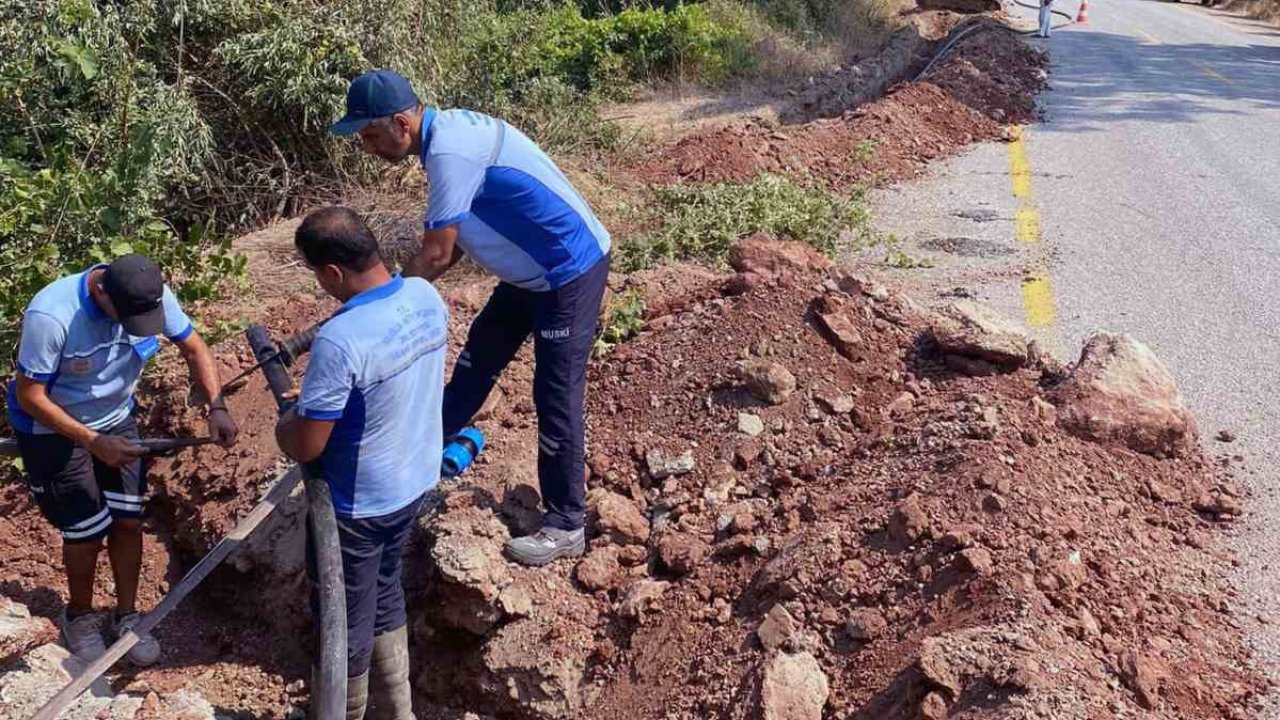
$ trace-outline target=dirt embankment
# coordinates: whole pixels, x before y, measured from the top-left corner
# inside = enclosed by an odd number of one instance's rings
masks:
[[[779,173],[843,188],[858,183],[899,179],[915,175],[931,160],[952,155],[974,142],[1002,138],[1005,125],[1035,121],[1035,95],[1045,85],[1044,57],[1021,41],[1017,36],[987,20],[980,20],[986,27],[964,36],[922,81],[898,85],[883,97],[868,104],[861,89],[846,92],[845,87],[863,88],[849,73],[821,81],[814,95],[835,104],[816,114],[840,116],[794,125],[775,125],[759,121],[741,121],[689,136],[643,159],[633,171],[647,182],[745,182],[761,173]],[[921,49],[903,40],[903,54],[920,53]]]

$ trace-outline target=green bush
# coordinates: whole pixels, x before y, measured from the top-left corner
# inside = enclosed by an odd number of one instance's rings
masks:
[[[747,184],[674,185],[656,189],[655,209],[662,221],[662,227],[650,235],[622,245],[620,251],[623,271],[642,269],[663,261],[697,260],[719,264],[724,262],[733,241],[760,232],[781,238],[802,241],[831,256],[844,246],[855,244],[868,236],[869,211],[861,193],[842,195],[803,186],[781,176],[763,175]]]
[[[167,268],[180,295],[189,300],[212,295],[222,280],[235,276],[244,266],[206,232],[202,221],[167,211],[172,190],[196,182],[213,148],[212,134],[192,95],[183,88],[157,80],[161,71],[133,48],[138,28],[153,19],[131,4],[96,6],[87,0],[14,4],[0,16],[0,269],[0,347],[11,348],[16,340],[19,314],[34,292],[56,277],[130,251],[146,252]],[[0,363],[0,375],[7,370],[9,352]]]

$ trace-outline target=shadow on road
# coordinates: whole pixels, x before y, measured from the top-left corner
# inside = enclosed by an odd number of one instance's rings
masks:
[[[1074,119],[1071,125],[1056,124],[1051,130],[1063,132],[1086,132],[1100,130],[1107,123],[1129,120],[1162,123],[1188,123],[1205,114],[1238,114],[1280,108],[1280,47],[1256,44],[1237,46],[1197,43],[1190,44],[1144,43],[1140,38],[1105,32],[1070,31],[1054,35],[1051,85],[1055,88],[1054,114]]]

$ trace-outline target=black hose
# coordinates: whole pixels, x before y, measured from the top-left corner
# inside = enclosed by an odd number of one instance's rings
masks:
[[[1035,35],[1039,30],[1018,30],[1002,23],[989,24],[978,20],[957,31],[953,30],[953,34],[928,63],[911,81],[917,82],[929,72],[937,62],[941,60],[958,41],[975,31],[985,27],[996,27],[1015,34],[1024,35]],[[1060,29],[1076,23],[1075,19],[1067,13],[1052,9],[1050,13],[1066,18],[1068,22],[1050,29]],[[1030,9],[1039,10],[1039,6],[1014,0],[1015,4]]]
[[[301,467],[308,500],[308,521],[314,543],[320,604],[320,644],[312,693],[312,720],[343,720],[346,711],[347,653],[345,590],[334,508],[327,484],[304,463]],[[265,328],[255,324],[246,329],[246,337],[258,361],[263,362],[262,369],[280,411],[284,413],[294,402],[284,397],[294,386],[274,343]]]

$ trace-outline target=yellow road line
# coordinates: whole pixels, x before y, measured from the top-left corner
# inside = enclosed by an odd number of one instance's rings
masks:
[[[1037,208],[1033,205],[1023,205],[1015,211],[1015,238],[1021,242],[1034,245],[1041,243],[1040,221]]]
[[[1019,126],[1012,129],[1012,139],[1008,146],[1010,179],[1013,195],[1020,201],[1014,218],[1016,240],[1027,245],[1038,246],[1042,244],[1041,220],[1033,199],[1032,182],[1032,168],[1027,151],[1024,129]],[[1055,328],[1057,303],[1050,277],[1043,257],[1036,257],[1035,262],[1038,266],[1021,285],[1022,304],[1026,321],[1032,328],[1041,330],[1049,335],[1049,341],[1055,345],[1060,345]]]
[[[1026,146],[1022,126],[1016,126],[1011,130],[1012,140],[1009,144],[1009,165],[1014,195],[1021,200],[1029,200],[1032,194],[1031,167],[1026,152]]]
[[[1024,280],[1021,289],[1025,316],[1028,324],[1034,328],[1053,328],[1056,318],[1056,300],[1051,281],[1047,273],[1040,273]]]
[[[1205,74],[1218,80],[1226,84],[1232,84],[1231,80],[1207,64],[1200,62],[1196,63]]]
[[[1137,30],[1138,34],[1144,39],[1148,42],[1152,44],[1162,44],[1158,39],[1146,32],[1141,30]]]

